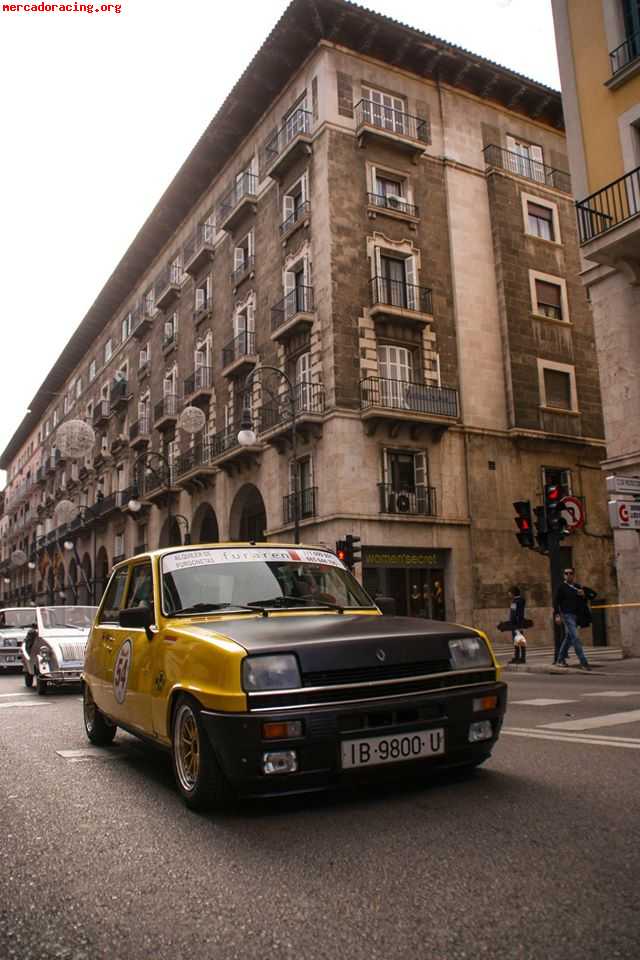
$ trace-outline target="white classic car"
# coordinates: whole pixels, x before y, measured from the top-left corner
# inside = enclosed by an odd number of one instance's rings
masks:
[[[22,669],[21,647],[27,632],[35,621],[34,608],[21,607],[19,608],[5,608],[0,611],[0,670],[17,669]]]
[[[22,650],[25,686],[32,687],[35,678],[38,693],[43,696],[49,687],[80,683],[88,634],[96,613],[97,607],[67,605],[69,606],[42,606],[31,608],[36,625],[27,632]]]

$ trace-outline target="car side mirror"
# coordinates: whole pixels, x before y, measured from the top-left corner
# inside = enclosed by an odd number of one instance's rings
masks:
[[[397,607],[395,598],[386,596],[377,596],[375,599],[375,603],[381,611],[383,615],[395,616],[397,612]]]
[[[126,628],[133,629],[143,629],[147,630],[155,621],[154,613],[151,608],[144,606],[120,609],[118,616],[119,625]]]

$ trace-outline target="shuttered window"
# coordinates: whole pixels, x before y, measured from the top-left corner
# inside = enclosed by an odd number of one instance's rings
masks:
[[[548,368],[544,368],[544,379],[546,406],[555,407],[566,410],[572,410],[571,395],[571,379],[569,373]]]
[[[558,320],[562,320],[561,287],[557,284],[552,283],[536,279],[535,283],[536,297],[536,312],[542,315]]]

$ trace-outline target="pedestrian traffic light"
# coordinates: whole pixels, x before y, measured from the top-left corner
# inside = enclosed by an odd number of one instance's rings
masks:
[[[530,501],[521,500],[513,502],[513,507],[516,513],[515,522],[518,528],[517,538],[520,545],[526,548],[532,548],[535,546],[531,505]]]
[[[337,540],[336,543],[336,549],[335,551],[338,558],[341,562],[346,563],[347,555],[347,546],[345,540]]]
[[[536,507],[534,511],[535,515],[535,536],[538,548],[542,552],[548,552],[548,531],[546,513],[544,505]]]
[[[361,538],[350,534],[346,536],[346,564],[351,570],[357,563],[361,562],[361,551],[357,544],[361,543]]]
[[[561,537],[567,534],[567,524],[562,512],[563,497],[560,485],[551,483],[544,486],[544,503],[548,533],[558,533]]]

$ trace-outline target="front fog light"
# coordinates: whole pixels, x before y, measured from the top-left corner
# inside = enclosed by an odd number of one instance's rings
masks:
[[[472,743],[491,739],[493,734],[491,721],[486,720],[472,723],[469,728],[468,740]]]
[[[263,754],[262,761],[262,767],[263,773],[267,775],[274,774],[284,774],[296,772],[298,768],[296,751],[271,751]]]

